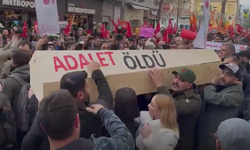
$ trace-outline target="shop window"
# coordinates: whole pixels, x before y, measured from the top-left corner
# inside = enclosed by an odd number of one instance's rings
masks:
[[[190,26],[191,25],[185,25],[185,29],[189,30]]]
[[[138,27],[139,25],[140,27],[140,20],[130,20],[130,22],[132,29],[134,29]]]
[[[180,29],[183,29],[184,27],[184,25],[180,25]]]
[[[210,12],[211,11],[212,11],[214,7],[211,5],[209,7]],[[203,9],[204,5],[201,5],[201,10],[199,11],[203,11]]]
[[[108,22],[103,22],[104,26],[105,24],[105,28],[106,30],[108,26]]]

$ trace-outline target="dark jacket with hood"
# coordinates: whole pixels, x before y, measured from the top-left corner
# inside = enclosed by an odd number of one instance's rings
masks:
[[[2,93],[6,95],[10,101],[11,103],[12,109],[15,115],[16,110],[17,106],[16,101],[18,99],[19,93],[21,89],[21,85],[13,78],[11,77],[7,77],[7,78],[4,82]],[[15,74],[17,75],[25,81],[25,82],[30,83],[30,69],[29,64],[14,68],[11,74]]]
[[[87,105],[81,104],[77,104],[78,106],[78,112],[80,119],[81,126],[81,130],[80,137],[82,137],[88,139],[90,138],[93,133],[95,137],[101,137],[105,128],[100,117],[88,112],[85,110],[86,106]],[[46,133],[41,128],[37,118],[39,117],[39,113],[37,113],[37,115],[33,124],[30,130],[24,138],[23,141],[22,145],[22,149],[26,150],[48,150],[49,148],[49,144]],[[106,80],[101,70],[96,70],[92,73],[92,77],[95,81],[99,93],[99,97],[96,102],[97,103],[101,104],[110,109],[112,109],[113,105],[113,98],[112,93]]]
[[[1,93],[0,94],[0,145],[5,145],[7,143],[9,144],[13,144],[15,142],[16,138],[16,128],[15,124],[14,115],[12,111],[10,102],[7,97],[7,96]]]

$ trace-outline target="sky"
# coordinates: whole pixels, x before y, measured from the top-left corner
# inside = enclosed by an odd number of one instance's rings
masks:
[[[240,0],[240,4],[245,5],[249,5],[250,7],[250,3],[249,0]]]
[[[244,9],[250,9],[250,0],[240,0],[240,4],[242,5],[242,9],[241,7],[242,11]]]

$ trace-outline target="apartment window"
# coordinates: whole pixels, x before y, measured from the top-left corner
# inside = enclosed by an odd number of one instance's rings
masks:
[[[184,27],[184,25],[180,25],[180,29],[183,29]]]
[[[140,26],[140,20],[130,20],[131,26],[133,29],[134,29],[139,26]]]
[[[212,11],[213,10],[213,6],[211,5],[210,4],[209,10]],[[203,9],[204,5],[201,5],[201,10],[199,11],[203,11]]]
[[[180,17],[180,19],[184,20],[188,20],[190,18],[188,17]]]
[[[184,28],[188,30],[189,30],[190,26],[189,28],[189,25],[185,25],[185,27]]]
[[[201,5],[200,10],[200,11],[204,11],[203,10],[204,5]]]

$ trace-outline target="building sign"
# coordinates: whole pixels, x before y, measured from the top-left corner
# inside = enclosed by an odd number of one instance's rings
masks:
[[[157,16],[158,12],[157,10],[151,10],[150,14],[156,16]]]
[[[35,2],[34,1],[22,0],[2,0],[2,5],[7,6],[21,7],[24,8],[35,8]]]
[[[163,3],[162,6],[162,11],[166,11],[165,12],[170,10],[171,8],[171,3],[167,2],[165,3]]]
[[[82,14],[80,13],[87,14],[95,14],[95,9],[89,9],[81,7],[75,7],[75,5],[71,3],[68,3],[68,12],[75,13],[77,13]]]

